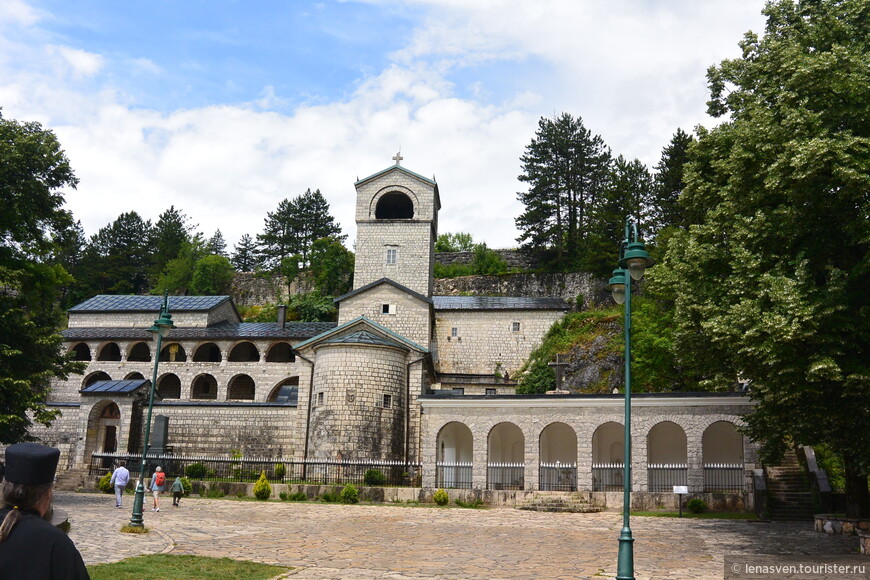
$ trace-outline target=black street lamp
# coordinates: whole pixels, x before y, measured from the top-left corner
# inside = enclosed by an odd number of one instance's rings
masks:
[[[625,225],[625,238],[620,245],[618,268],[614,270],[611,278],[605,288],[611,292],[614,299],[618,304],[624,304],[625,381],[624,462],[623,526],[619,539],[617,580],[634,580],[633,551],[633,540],[630,525],[631,459],[631,431],[630,427],[631,415],[631,280],[639,280],[643,277],[645,269],[653,265],[654,261],[646,251],[643,243],[638,239],[637,226],[628,219]]]
[[[170,331],[174,328],[168,306],[168,290],[164,295],[160,316],[148,330],[156,337],[156,351],[154,357],[153,374],[149,393],[147,419],[145,426],[144,442],[139,477],[137,483],[134,497],[133,508],[130,525],[136,527],[143,527],[144,479],[146,472],[146,458],[149,450],[152,414],[158,372],[158,368],[162,345],[162,339],[169,335]]]

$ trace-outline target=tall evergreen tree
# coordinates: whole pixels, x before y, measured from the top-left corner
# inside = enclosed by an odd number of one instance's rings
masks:
[[[234,251],[231,257],[231,262],[238,272],[250,272],[256,269],[259,265],[259,261],[257,255],[257,244],[249,234],[244,234],[234,248]]]
[[[207,241],[207,250],[210,255],[222,256],[226,257],[226,243],[220,229],[217,229],[211,238]]]
[[[123,213],[112,223],[102,228],[91,237],[85,252],[83,263],[83,281],[87,283],[92,293],[125,294],[146,294],[150,287],[149,274],[151,258],[149,242],[151,238],[151,221],[143,220],[135,211]]]
[[[684,175],[684,167],[688,159],[688,148],[695,141],[691,135],[678,128],[667,146],[663,149],[660,160],[656,167],[650,207],[650,214],[646,229],[649,237],[654,237],[663,229],[670,226],[684,227],[688,225],[688,218],[683,212],[679,204],[679,198],[685,186]]]
[[[29,439],[28,430],[33,423],[48,425],[59,413],[46,407],[46,399],[52,378],[66,379],[72,372],[81,372],[83,364],[70,361],[67,356],[60,354],[62,339],[58,332],[63,316],[57,307],[61,289],[71,283],[71,278],[58,262],[65,250],[57,243],[73,226],[71,215],[62,208],[64,200],[60,190],[65,187],[74,188],[78,182],[60,145],[52,132],[44,129],[37,123],[21,123],[3,118],[0,112],[0,248],[0,443],[9,444]]]
[[[151,253],[149,274],[152,281],[156,280],[163,271],[169,261],[177,258],[184,243],[189,240],[193,226],[189,225],[189,219],[182,211],[175,209],[174,205],[159,215],[158,220],[152,229],[150,239]]]
[[[588,235],[591,215],[606,190],[611,159],[610,152],[600,136],[592,134],[583,124],[582,119],[564,113],[554,120],[540,118],[537,132],[521,158],[523,172],[518,179],[529,184],[528,192],[518,192],[518,199],[525,205],[525,210],[515,221],[521,234],[518,240],[524,249],[545,255],[555,269],[573,269],[580,265]]]

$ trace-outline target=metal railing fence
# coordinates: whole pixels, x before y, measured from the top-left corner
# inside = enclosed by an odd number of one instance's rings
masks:
[[[688,468],[687,464],[649,464],[647,469],[648,477],[648,491],[653,492],[673,492],[673,486],[688,486]]]
[[[744,466],[740,464],[714,463],[716,464],[704,464],[704,490],[707,492],[743,492],[745,488],[744,473]]]
[[[441,488],[472,489],[472,462],[436,462],[436,487]]]
[[[623,491],[624,469],[624,463],[599,463],[592,465],[593,485],[593,491]]]
[[[524,471],[525,467],[524,463],[501,462],[487,463],[487,489],[496,490],[520,490],[524,489]]]
[[[562,463],[558,461],[554,463],[540,463],[539,468],[539,489],[543,491],[577,491],[577,468],[576,464],[570,463]]]

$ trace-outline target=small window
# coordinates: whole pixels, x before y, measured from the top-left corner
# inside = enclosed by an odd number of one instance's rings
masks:
[[[515,332],[519,332],[520,330],[520,322],[513,322],[512,325],[512,331]]]
[[[397,264],[397,248],[388,248],[386,251],[386,264]]]
[[[495,388],[486,388],[485,391],[485,395],[488,396],[493,396],[497,394],[497,392]]]
[[[392,395],[390,394],[383,394],[382,401],[382,408],[387,409],[391,409],[392,407]]]
[[[392,304],[382,304],[382,314],[395,314],[396,312],[396,305]]]
[[[451,337],[457,337],[458,335],[458,328],[456,327],[452,327],[451,330]]]
[[[321,407],[324,403],[324,393],[322,392],[318,392],[317,394],[316,401],[316,405]]]

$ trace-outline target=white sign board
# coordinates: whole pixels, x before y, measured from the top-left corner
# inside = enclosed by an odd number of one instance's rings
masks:
[[[677,485],[673,486],[673,493],[676,494],[687,494],[688,492],[688,486],[675,486]]]

